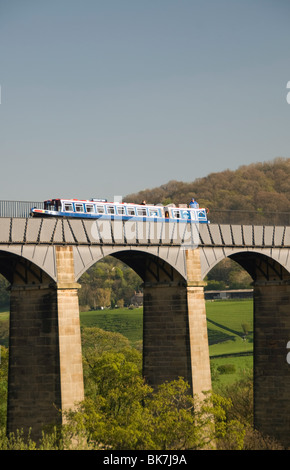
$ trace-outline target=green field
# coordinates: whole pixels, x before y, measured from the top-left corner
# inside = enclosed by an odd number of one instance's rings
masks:
[[[235,355],[227,357],[211,358],[211,366],[217,369],[219,366],[228,365],[234,366],[235,370],[229,374],[220,374],[217,382],[213,381],[213,389],[219,388],[220,385],[229,385],[235,382],[252,373],[253,369],[253,356],[251,355],[245,356]],[[212,378],[215,376],[212,374]]]
[[[229,300],[225,301],[206,302],[209,343],[210,347],[210,357],[225,355],[234,354],[248,353],[253,351],[253,302],[250,300],[232,301]],[[243,329],[242,324],[249,324],[249,331],[246,338]]]
[[[237,381],[253,369],[253,300],[232,301],[228,300],[224,301],[206,302],[207,317],[209,344],[209,349],[211,361],[211,365],[216,368],[223,365],[233,365],[235,369],[233,373],[219,375],[219,383],[222,385],[227,385]],[[246,337],[242,326],[244,323],[249,325],[249,331]],[[213,389],[216,385],[213,381]]]
[[[217,356],[252,352],[253,348],[253,305],[252,301],[218,301],[206,303],[209,343],[211,356]],[[139,308],[130,310],[126,308],[122,309],[84,312],[80,313],[81,323],[84,326],[96,326],[108,331],[118,332],[124,335],[133,343],[142,339],[143,329],[143,309]],[[250,325],[249,333],[245,341],[242,325],[244,323]]]
[[[142,340],[143,332],[143,308],[138,308],[131,310],[127,308],[119,308],[121,309],[109,310],[111,309],[85,312],[81,312],[80,315],[81,326],[88,327],[97,327],[107,331],[116,332],[120,333],[129,339],[132,345],[133,344],[138,341]]]
[[[206,302],[209,344],[211,357],[225,355],[247,353],[253,351],[253,304],[251,300],[239,301],[228,301],[222,301]],[[143,330],[143,309],[139,308],[133,309],[124,308],[112,310],[110,309],[85,312],[80,313],[81,326],[95,326],[101,328],[107,331],[118,332],[127,337],[131,343],[142,340]],[[8,320],[9,316],[7,309],[0,309],[0,320]],[[251,326],[245,342],[242,324],[246,323]]]
[[[0,321],[3,320],[8,320],[9,318],[9,309],[5,308],[0,308]]]
[[[216,367],[226,364],[234,364],[235,372],[228,374],[223,374],[221,378],[224,384],[230,383],[236,380],[247,370],[252,369],[253,359],[253,302],[250,300],[232,301],[224,301],[206,302],[209,345],[209,349],[211,362]],[[120,333],[127,337],[132,345],[142,340],[143,328],[143,309],[139,308],[131,310],[124,308],[115,310],[95,311],[85,312],[80,314],[81,322],[81,326],[95,326],[106,330]],[[244,323],[250,326],[247,336],[245,337],[242,325]]]

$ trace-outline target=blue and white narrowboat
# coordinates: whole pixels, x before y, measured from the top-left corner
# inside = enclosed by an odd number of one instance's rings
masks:
[[[98,219],[124,220],[153,221],[177,221],[183,223],[209,223],[208,218],[208,209],[199,207],[191,208],[184,204],[177,206],[170,204],[166,206],[161,205],[141,204],[131,203],[109,202],[105,199],[92,199],[88,200],[70,199],[52,199],[44,201],[44,209],[34,208],[31,209],[31,215],[41,217],[58,217],[75,218]]]

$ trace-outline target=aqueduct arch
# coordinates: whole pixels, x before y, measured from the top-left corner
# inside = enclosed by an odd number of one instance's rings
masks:
[[[108,255],[113,256],[131,267],[143,280],[143,375],[151,386],[157,386],[163,382],[177,379],[182,376],[188,381],[191,386],[193,393],[200,393],[211,388],[211,383],[207,331],[206,316],[203,289],[204,284],[200,276],[199,250],[184,251],[179,248],[163,249],[159,247],[134,247],[130,249],[122,247],[112,247],[106,250],[96,250],[94,256],[89,256],[82,255],[82,262],[77,270],[77,278],[96,262]]]
[[[191,283],[170,263],[152,253],[141,251],[121,251],[114,256],[127,264],[135,270],[143,280],[143,375],[149,384],[156,386],[164,382],[184,377],[189,383],[193,393],[200,393],[211,388],[205,305],[203,295],[203,286],[201,278],[197,274],[199,268],[199,257],[188,253],[187,264],[195,267],[190,276]]]
[[[254,328],[254,427],[265,434],[274,437],[285,446],[289,446],[290,410],[290,403],[289,399],[290,389],[290,364],[286,361],[290,338],[290,273],[288,269],[288,256],[281,258],[278,251],[270,253],[264,250],[246,250],[235,249],[227,256],[242,266],[253,278]],[[208,271],[222,259],[218,259],[211,267],[206,269]]]

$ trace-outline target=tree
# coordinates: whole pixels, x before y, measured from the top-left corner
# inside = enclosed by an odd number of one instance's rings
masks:
[[[235,171],[226,170],[218,173],[211,173],[207,176],[188,183],[176,181],[170,181],[158,188],[148,189],[128,196],[124,199],[138,202],[142,198],[155,204],[169,200],[175,204],[188,203],[193,195],[201,205],[210,209],[210,218],[215,217],[215,222],[223,222],[224,215],[220,212],[214,216],[215,211],[247,211],[239,216],[245,218],[248,211],[256,211],[261,208],[265,213],[270,211],[279,212],[290,212],[290,159],[277,158],[271,162],[250,164],[242,166]],[[264,222],[270,217],[265,215]]]
[[[69,421],[72,426],[86,432],[90,440],[101,442],[108,448],[121,450],[150,448],[150,433],[145,424],[146,420],[143,402],[151,388],[145,385],[141,373],[141,354],[131,348],[127,348],[120,352],[105,352],[94,361],[94,365],[90,370],[90,378],[91,382],[90,391],[87,397],[81,404],[78,412],[69,414]]]
[[[146,404],[150,412],[151,424],[154,431],[154,449],[159,450],[169,450],[194,449],[200,447],[200,437],[198,427],[196,421],[196,415],[194,411],[195,401],[189,392],[189,384],[179,377],[179,380],[174,381],[160,385],[156,393],[147,398]]]
[[[236,289],[251,288],[252,279],[250,275],[236,262],[229,258],[225,258],[225,259],[219,262],[209,273],[207,277],[207,285],[205,290],[213,290]]]
[[[111,302],[111,290],[108,288],[102,288],[98,287],[100,288],[96,288],[94,294],[94,308],[99,308],[106,307],[110,306]]]
[[[241,325],[242,328],[245,336],[247,336],[251,330],[251,325],[249,323],[245,322],[244,321]]]
[[[244,434],[242,426],[234,420],[227,420],[226,409],[231,405],[230,400],[210,394],[204,400],[200,401],[190,395],[189,384],[181,378],[177,380],[163,384],[155,391],[143,380],[141,372],[141,356],[135,349],[127,348],[117,352],[105,352],[96,358],[90,370],[90,387],[85,399],[80,405],[78,411],[70,412],[67,416],[69,426],[80,433],[85,432],[90,442],[101,443],[110,450],[168,450],[209,448],[218,439],[224,439],[231,434],[231,448],[241,448]]]
[[[115,306],[121,301],[126,305],[130,305],[130,300],[135,291],[140,291],[142,282],[141,278],[128,266],[112,257],[107,257],[94,265],[85,273],[81,277],[79,282],[83,286],[79,293],[79,301],[81,306],[87,306],[92,309],[98,308],[104,306]]]
[[[230,420],[236,420],[240,422],[247,427],[253,427],[253,407],[254,409],[253,400],[254,400],[253,393],[253,381],[252,372],[248,371],[245,371],[244,374],[239,381],[233,384],[225,386],[220,393],[229,399],[233,405],[227,411],[227,418]]]

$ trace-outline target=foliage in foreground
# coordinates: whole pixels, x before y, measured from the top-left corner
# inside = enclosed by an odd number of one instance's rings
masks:
[[[66,424],[45,434],[37,445],[29,437],[27,438],[20,432],[7,438],[4,432],[0,433],[0,449],[16,450],[98,449],[123,450],[170,450],[214,448],[216,439],[231,437],[232,448],[242,449],[244,431],[237,421],[228,419],[226,410],[231,406],[230,401],[217,395],[207,395],[202,402],[191,396],[188,383],[181,379],[164,383],[155,391],[144,382],[141,372],[141,354],[135,349],[128,347],[122,348],[122,338],[118,337],[115,342],[115,351],[102,350],[98,355],[93,355],[90,346],[85,348],[84,363],[84,370],[86,381],[86,398],[75,411],[66,412],[65,419]]]
[[[74,432],[85,433],[89,443],[102,443],[102,447],[114,450],[169,450],[215,448],[216,439],[231,437],[232,447],[239,449],[243,446],[244,428],[237,420],[228,419],[227,412],[231,405],[229,399],[213,394],[209,394],[200,400],[190,394],[189,385],[182,378],[162,384],[154,391],[149,385],[145,383],[141,373],[142,364],[141,353],[130,347],[121,348],[121,342],[115,342],[115,351],[105,351],[98,355],[92,354],[91,348],[85,349],[84,360],[84,370],[86,389],[86,399],[81,403],[76,411],[71,411],[66,415],[67,428]]]
[[[241,448],[243,440],[243,428],[236,422],[226,422],[226,413],[224,407],[231,405],[228,401],[219,397],[207,397],[203,403],[197,403],[188,392],[188,384],[181,379],[161,385],[156,393],[147,385],[138,380],[129,382],[127,387],[115,388],[110,391],[107,398],[103,395],[99,396],[97,402],[88,397],[80,406],[76,412],[70,412],[68,416],[68,426],[81,433],[86,433],[89,442],[101,442],[104,448],[115,450],[173,450],[214,448],[215,439],[219,437],[225,438],[227,434],[231,435],[235,434],[235,448]],[[216,419],[214,427],[213,415]]]
[[[0,450],[105,450],[187,450],[210,449],[229,450],[280,449],[279,444],[253,430],[250,424],[252,406],[251,393],[246,379],[238,386],[229,388],[219,394],[207,393],[201,400],[191,395],[188,383],[182,378],[162,384],[155,392],[143,379],[141,371],[142,367],[141,353],[129,346],[127,341],[120,335],[90,328],[83,332],[84,371],[86,394],[86,399],[74,410],[68,411],[65,415],[65,424],[49,432],[43,433],[42,439],[36,444],[29,436],[25,438],[22,432],[7,437],[2,422],[0,429]],[[240,392],[235,394],[235,387]]]

